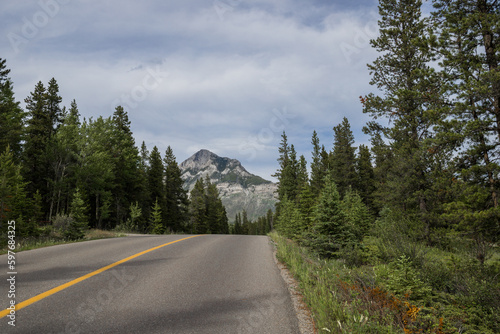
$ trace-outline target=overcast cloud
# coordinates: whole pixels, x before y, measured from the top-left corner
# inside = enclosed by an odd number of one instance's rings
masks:
[[[312,130],[318,131],[322,143],[329,149],[332,145],[334,127],[345,117],[349,119],[358,144],[367,144],[369,139],[360,131],[369,118],[362,113],[359,97],[375,89],[369,85],[370,78],[366,65],[377,57],[367,41],[377,35],[377,1],[366,0],[350,2],[319,0],[306,1],[290,0],[212,0],[156,1],[39,0],[35,1],[3,1],[0,5],[0,58],[7,59],[17,98],[22,104],[39,80],[46,84],[53,76],[58,81],[64,105],[68,106],[74,98],[83,117],[111,116],[116,105],[121,104],[129,114],[137,145],[144,141],[150,150],[156,144],[163,155],[167,146],[171,145],[179,163],[204,147],[222,156],[239,159],[249,171],[270,180],[277,167],[278,147],[282,130],[286,131],[290,142],[310,161]]]

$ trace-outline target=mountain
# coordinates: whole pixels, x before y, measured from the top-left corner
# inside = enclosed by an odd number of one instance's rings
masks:
[[[229,221],[233,221],[236,213],[246,210],[250,220],[254,220],[259,217],[265,215],[269,209],[275,209],[277,185],[258,176],[250,173],[244,168],[238,160],[225,157],[221,157],[207,150],[201,150],[192,156],[179,165],[182,173],[181,177],[184,181],[184,188],[190,191],[199,178],[204,178],[208,175],[212,183],[216,184],[218,190],[222,201],[226,209]]]

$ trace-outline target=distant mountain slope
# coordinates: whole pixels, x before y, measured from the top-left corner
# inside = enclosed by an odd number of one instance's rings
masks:
[[[181,171],[185,189],[190,191],[199,178],[204,178],[208,175],[212,183],[216,184],[227,212],[230,223],[234,221],[235,214],[245,209],[247,211],[249,219],[253,220],[265,214],[270,209],[274,209],[276,201],[276,195],[277,185],[258,176],[250,173],[244,168],[238,160],[225,157],[221,157],[207,150],[201,150],[192,156],[179,165]]]

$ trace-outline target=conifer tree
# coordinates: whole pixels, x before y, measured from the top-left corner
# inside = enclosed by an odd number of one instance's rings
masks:
[[[38,189],[43,196],[47,193],[47,188],[46,181],[48,168],[47,165],[48,162],[45,153],[48,142],[49,136],[52,132],[52,125],[50,117],[46,109],[45,99],[46,95],[46,89],[40,80],[35,87],[34,91],[30,93],[29,97],[25,99],[27,112],[29,117],[28,120],[26,140],[24,151],[24,157],[25,177],[28,182],[28,192],[35,193]]]
[[[25,218],[30,205],[27,199],[25,190],[26,184],[23,179],[20,166],[15,163],[13,154],[8,145],[0,155],[0,233],[2,232],[2,228],[5,227],[8,220],[14,220],[24,215]]]
[[[148,170],[148,182],[150,198],[155,199],[160,207],[162,212],[166,211],[165,210],[165,188],[163,179],[164,173],[164,169],[163,164],[160,153],[157,147],[155,145],[150,156],[150,166]],[[165,225],[166,223],[164,220],[163,222]]]
[[[51,130],[48,137],[52,137],[61,123],[64,117],[64,112],[60,105],[62,101],[62,97],[59,94],[59,86],[54,77],[48,83],[46,95],[45,100],[46,110],[51,126]]]
[[[359,147],[357,160],[356,165],[356,170],[358,175],[358,179],[357,183],[358,185],[357,190],[364,202],[368,207],[372,207],[373,199],[373,194],[375,190],[375,180],[374,171],[371,160],[371,155],[370,151],[368,147],[364,145],[360,145]]]
[[[165,225],[162,221],[162,212],[161,207],[158,202],[158,199],[156,199],[154,204],[151,208],[151,211],[149,223],[150,227],[151,233],[156,234],[163,234],[165,231]]]
[[[234,234],[242,234],[241,221],[241,213],[237,213],[235,216],[234,230]]]
[[[297,193],[297,176],[299,167],[294,146],[293,145],[289,146],[287,137],[285,132],[283,132],[282,137],[281,145],[279,148],[280,155],[278,159],[280,166],[277,172],[273,176],[278,178],[278,197],[280,201],[286,196],[291,200],[295,200]]]
[[[358,182],[356,170],[356,166],[355,147],[353,147],[354,142],[354,138],[348,119],[344,117],[342,123],[334,127],[334,144],[330,163],[333,180],[338,185],[338,190],[342,197],[350,188],[357,189],[358,185]]]
[[[12,81],[8,76],[11,70],[6,68],[6,60],[1,58],[0,59],[0,152],[4,152],[6,147],[9,146],[14,155],[14,158],[18,161],[20,161],[21,153],[21,142],[23,138],[23,127],[25,120],[25,112],[19,107],[19,102],[15,101]]]
[[[442,65],[444,69],[441,74],[446,80],[447,85],[443,85],[444,91],[442,95],[447,97],[447,110],[449,117],[441,123],[438,144],[439,150],[454,150],[455,154],[454,164],[449,166],[452,170],[453,183],[449,191],[454,197],[445,207],[445,219],[458,229],[472,236],[479,245],[484,239],[497,240],[500,231],[499,190],[499,179],[500,165],[498,161],[500,150],[500,34],[498,23],[500,19],[500,5],[497,1],[485,0],[452,0],[448,1],[434,0],[436,10],[434,14],[441,35],[439,51],[443,58]]]
[[[379,5],[380,21],[379,19],[380,36],[370,42],[381,55],[368,67],[372,76],[371,83],[384,93],[381,97],[371,94],[362,99],[364,111],[374,118],[384,118],[389,121],[389,126],[382,126],[374,122],[369,123],[366,132],[373,134],[381,132],[390,140],[393,157],[388,174],[389,181],[386,185],[385,199],[387,204],[395,205],[400,209],[419,215],[422,221],[429,226],[428,213],[433,203],[429,189],[431,182],[427,174],[433,157],[426,144],[426,140],[434,136],[434,127],[443,116],[439,111],[441,79],[430,63],[436,58],[432,48],[436,43],[428,18],[423,18],[421,12],[422,0],[381,0]]]
[[[88,227],[88,218],[87,214],[88,208],[78,188],[77,188],[74,195],[71,205],[70,211],[71,221],[67,229],[64,233],[67,238],[74,240],[83,238]]]
[[[334,182],[331,175],[327,174],[324,181],[325,185],[320,195],[319,201],[315,208],[314,217],[314,225],[305,235],[304,243],[316,249],[321,255],[329,257],[333,256],[345,245],[352,241],[354,237],[348,226],[346,218],[342,210],[340,195]]]
[[[206,233],[208,229],[207,223],[206,210],[205,186],[202,177],[196,181],[196,182],[193,188],[190,193],[190,202],[189,206],[190,220],[190,225],[191,233]]]
[[[323,186],[323,181],[327,171],[323,163],[322,154],[322,148],[324,151],[324,147],[321,147],[317,133],[314,130],[312,137],[312,142],[311,142],[313,146],[311,168],[311,190],[312,194],[318,196]]]
[[[179,231],[182,229],[182,225],[186,219],[188,201],[186,192],[183,187],[184,182],[181,176],[181,171],[177,163],[173,151],[169,145],[166,150],[164,159],[165,171],[165,184],[166,206],[166,213],[165,218],[167,225],[175,231]]]
[[[115,221],[113,225],[124,223],[128,214],[128,209],[131,203],[138,200],[141,187],[139,183],[141,176],[139,170],[139,154],[130,128],[131,124],[129,120],[127,112],[121,106],[117,106],[112,118],[112,123],[114,129],[112,139],[113,160],[114,164],[113,172],[115,177],[115,186],[113,190],[114,203],[113,208]]]

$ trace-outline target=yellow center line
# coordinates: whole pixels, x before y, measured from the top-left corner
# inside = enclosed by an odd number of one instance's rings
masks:
[[[145,254],[166,246],[185,240],[196,237],[201,235],[196,235],[173,241],[159,246],[157,246],[152,248],[133,255],[101,268],[95,271],[80,277],[42,293],[20,303],[16,303],[15,307],[15,311],[17,311],[41,300],[56,293],[74,285],[93,276],[97,275],[103,272],[121,264]],[[6,309],[0,312],[0,319],[6,316],[10,313],[11,309]]]

